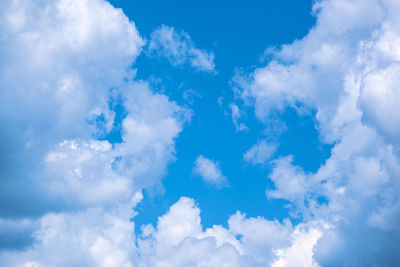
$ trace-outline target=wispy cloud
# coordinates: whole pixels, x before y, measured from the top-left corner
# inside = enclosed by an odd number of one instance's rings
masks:
[[[150,54],[154,53],[162,57],[166,57],[173,66],[188,64],[192,67],[199,71],[211,72],[215,72],[214,54],[203,49],[196,48],[190,37],[186,32],[182,31],[179,32],[172,27],[164,25],[162,25],[153,31],[148,45],[148,50]]]
[[[275,151],[276,150],[276,146],[271,144],[268,144],[265,140],[261,140],[256,144],[252,146],[249,150],[244,153],[243,158],[246,162],[253,164],[263,164],[269,160]]]
[[[202,155],[199,155],[195,161],[194,172],[198,175],[207,183],[218,186],[223,186],[227,185],[227,180],[225,176],[223,176],[219,166],[219,163],[206,158]]]
[[[233,122],[235,126],[237,131],[247,131],[248,129],[248,128],[243,122],[239,122],[242,116],[242,112],[236,104],[232,103],[229,106],[231,110],[231,117]]]

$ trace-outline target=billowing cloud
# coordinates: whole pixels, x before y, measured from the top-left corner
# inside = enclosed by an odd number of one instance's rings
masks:
[[[213,72],[215,71],[214,54],[205,50],[196,48],[189,35],[185,31],[178,32],[172,27],[163,25],[152,32],[148,47],[149,52],[158,54],[159,56],[166,57],[171,64],[175,66],[186,64],[190,64],[190,66],[200,71]]]
[[[333,144],[330,156],[316,172],[310,173],[295,165],[290,155],[273,159],[270,177],[275,186],[266,190],[266,197],[284,199],[289,202],[290,215],[300,223],[293,225],[290,218],[280,221],[256,217],[248,218],[240,210],[230,217],[225,228],[218,224],[204,230],[201,224],[200,210],[193,199],[183,197],[152,225],[142,225],[140,237],[134,234],[135,207],[142,199],[141,189],[158,185],[174,155],[175,140],[192,114],[163,95],[154,93],[148,83],[134,80],[135,72],[131,67],[144,44],[134,24],[122,12],[103,0],[76,0],[38,1],[6,0],[0,7],[0,86],[0,157],[1,161],[0,202],[0,266],[202,266],[363,266],[367,265],[398,266],[400,261],[398,250],[400,207],[399,129],[398,124],[399,89],[398,72],[400,29],[400,4],[394,0],[324,0],[313,4],[318,24],[303,38],[271,52],[272,61],[248,75],[236,77],[240,96],[246,105],[254,105],[256,115],[262,121],[268,120],[273,112],[289,108],[315,110],[321,141]],[[174,65],[188,64],[201,71],[214,72],[213,53],[196,48],[188,35],[167,26],[162,26],[153,32],[148,49],[166,57]],[[200,155],[196,160],[194,171],[207,182],[218,186],[228,184],[217,163]],[[244,158],[251,163],[262,163],[269,159],[274,150],[261,140],[245,154]],[[232,116],[237,119],[242,116],[237,105],[232,103]]]
[[[132,197],[132,200],[118,207],[108,208],[98,207],[78,212],[70,213],[65,212],[61,213],[50,213],[38,219],[39,228],[34,232],[35,243],[27,249],[23,251],[10,250],[2,252],[0,259],[1,266],[33,266],[37,267],[48,266],[108,266],[112,267],[123,266],[134,266],[135,258],[135,236],[133,230],[133,224],[129,219],[134,215],[131,208],[135,206],[141,199],[143,195],[139,192]]]
[[[174,143],[184,123],[190,119],[190,112],[169,100],[167,96],[154,93],[147,82],[133,80],[135,72],[131,66],[144,44],[134,25],[122,12],[103,0],[18,1],[4,1],[0,8],[1,59],[0,90],[1,156],[0,207],[1,241],[0,266],[134,266],[135,244],[132,209],[141,199],[141,189],[159,184],[166,171],[167,164],[174,159]],[[119,138],[110,137],[112,133]]]
[[[178,202],[171,206],[168,212],[158,219],[157,227],[155,228],[151,225],[142,226],[142,233],[138,240],[139,262],[141,266],[236,266],[264,266],[268,264],[275,266],[299,266],[303,267],[310,266],[317,266],[313,259],[313,248],[326,226],[318,222],[314,222],[304,225],[293,227],[288,219],[281,223],[275,220],[270,221],[260,217],[254,218],[246,218],[245,214],[238,212],[230,217],[228,221],[228,228],[217,225],[203,230],[201,225],[200,212],[193,199],[182,197]]]
[[[210,184],[213,185],[220,186],[227,185],[227,180],[225,176],[224,177],[220,169],[219,164],[218,162],[215,162],[207,158],[202,155],[200,155],[200,157],[199,155],[195,161],[194,172],[194,173],[202,178],[205,182]]]
[[[110,105],[111,87],[128,87],[122,79],[133,75],[126,70],[140,52],[143,42],[135,27],[121,11],[112,7],[108,2],[91,0],[85,1],[66,1],[47,2],[43,1],[5,1],[0,8],[1,16],[1,67],[0,83],[3,90],[0,90],[0,120],[2,124],[1,138],[2,176],[1,196],[2,203],[14,203],[12,211],[3,205],[0,214],[4,216],[26,216],[28,211],[37,215],[52,207],[54,200],[47,199],[48,195],[44,188],[52,177],[44,175],[46,165],[61,161],[51,156],[51,151],[62,153],[57,146],[65,141],[90,144],[92,140],[107,135],[114,124],[115,112]],[[96,155],[103,153],[99,150]]]
[[[250,74],[235,76],[239,94],[245,104],[254,106],[256,116],[262,121],[268,121],[275,111],[282,111],[288,108],[314,110],[322,142],[334,144],[329,157],[316,173],[307,173],[299,166],[293,165],[291,155],[274,161],[271,176],[276,188],[267,191],[267,197],[285,199],[291,202],[290,209],[292,215],[306,222],[318,219],[330,224],[315,247],[315,260],[323,266],[361,266],[365,265],[396,266],[400,261],[397,244],[400,234],[397,226],[400,216],[400,200],[397,193],[400,189],[399,146],[398,108],[400,104],[398,96],[399,86],[397,71],[399,58],[400,22],[398,15],[400,8],[398,1],[388,0],[381,1],[373,0],[363,1],[325,0],[314,3],[314,12],[317,17],[317,23],[304,38],[269,52],[272,59],[265,67],[259,68]]]

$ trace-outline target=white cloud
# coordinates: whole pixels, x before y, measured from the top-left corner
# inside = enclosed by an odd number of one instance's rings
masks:
[[[263,164],[267,162],[271,157],[275,151],[276,150],[276,146],[271,144],[268,144],[265,140],[261,140],[256,144],[252,146],[249,150],[244,153],[243,158],[245,161],[254,164]]]
[[[127,267],[134,266],[135,258],[135,238],[133,230],[133,223],[129,220],[133,214],[131,208],[135,206],[142,197],[139,191],[131,201],[122,206],[109,209],[98,207],[75,213],[59,213],[55,214],[51,213],[41,217],[38,221],[40,227],[35,233],[36,241],[31,247],[24,251],[5,251],[0,258],[0,263],[4,266],[22,266],[34,263],[38,266],[78,266],[82,265],[89,266],[123,266]]]
[[[400,115],[397,111],[400,104],[400,80],[398,76],[400,69],[400,64],[394,63],[384,68],[372,71],[367,74],[364,79],[361,91],[359,104],[364,112],[364,118],[371,126],[375,126],[378,130],[386,135],[390,140],[398,145],[397,137],[400,135]],[[396,36],[399,40],[396,41],[400,44],[400,36]],[[391,40],[387,40],[387,42],[396,42]],[[392,49],[396,52],[396,47]],[[400,55],[398,57],[400,60]]]
[[[128,70],[144,44],[134,25],[122,12],[103,0],[13,1],[9,0],[0,5],[0,59],[0,85],[7,90],[0,90],[1,154],[2,162],[0,194],[1,203],[13,203],[13,211],[1,206],[0,223],[3,237],[24,237],[0,252],[0,266],[189,266],[264,266],[269,263],[282,266],[340,266],[344,263],[355,266],[374,264],[380,266],[395,265],[400,261],[398,252],[400,201],[398,194],[400,172],[397,115],[398,82],[396,74],[399,55],[397,47],[400,34],[399,3],[393,0],[331,0],[316,2],[317,24],[306,37],[276,51],[271,62],[264,68],[258,69],[248,77],[236,77],[242,88],[241,95],[247,104],[254,102],[256,115],[263,121],[275,110],[300,104],[317,111],[316,117],[323,141],[335,143],[330,157],[316,173],[307,173],[293,163],[290,156],[276,160],[270,177],[276,186],[266,193],[271,198],[282,198],[291,202],[291,214],[304,221],[295,227],[288,219],[281,222],[258,218],[247,218],[240,211],[229,218],[228,227],[214,226],[204,230],[201,225],[200,211],[192,199],[182,198],[159,220],[157,226],[145,225],[139,238],[134,235],[132,217],[136,216],[132,209],[142,199],[140,189],[157,184],[165,173],[168,162],[174,159],[174,141],[191,114],[163,95],[154,93],[145,82],[123,82],[134,78],[134,70]],[[164,26],[154,32],[154,48],[176,65],[187,63],[200,70],[214,72],[213,54],[194,47],[188,35]],[[116,115],[109,103],[116,94],[128,113],[122,122],[122,142],[113,144],[95,138],[111,132]],[[219,185],[227,181],[216,163],[200,155],[194,170],[208,182]],[[249,157],[258,161],[266,158],[258,146]]]
[[[204,230],[201,225],[200,211],[191,198],[182,197],[178,202],[171,206],[168,212],[159,218],[156,229],[150,225],[142,227],[142,234],[138,240],[139,260],[139,265],[144,266],[254,266],[263,266],[274,263],[278,266],[296,266],[299,262],[303,266],[312,266],[306,264],[312,262],[313,248],[322,233],[319,229],[322,227],[320,223],[314,222],[294,228],[288,219],[281,223],[275,220],[270,221],[260,217],[254,218],[248,218],[239,212],[231,216],[228,221],[228,228],[217,225]]]
[[[173,66],[183,65],[188,63],[194,68],[200,71],[215,72],[214,53],[196,48],[189,35],[185,31],[178,32],[172,27],[163,25],[155,30],[151,33],[151,38],[149,42],[148,49],[150,53],[156,52],[159,56],[166,57]]]
[[[300,167],[292,165],[293,156],[289,156],[281,158],[274,161],[273,164],[274,167],[272,172],[269,177],[274,183],[275,187],[273,190],[267,190],[266,193],[267,197],[272,198],[277,198],[290,200],[291,202],[296,204],[298,207],[303,208],[305,200],[311,206],[313,202],[313,199],[308,199],[306,193],[308,190],[314,192],[312,193],[318,194],[318,192],[313,190],[311,183],[308,177],[303,171]]]
[[[0,85],[7,90],[0,90],[0,123],[5,130],[0,133],[1,158],[6,167],[2,168],[0,222],[4,229],[1,233],[1,238],[10,238],[16,242],[3,243],[0,253],[0,266],[134,266],[136,252],[132,209],[141,199],[140,189],[159,184],[169,162],[174,160],[175,139],[181,131],[184,123],[190,119],[191,112],[170,101],[167,96],[154,93],[146,82],[132,81],[136,72],[130,68],[145,42],[140,37],[135,26],[122,12],[103,0],[11,1],[3,2],[0,8],[0,59]],[[124,107],[126,116],[121,120],[121,140],[114,143],[102,140],[116,125],[115,102]]]
[[[226,185],[227,181],[226,177],[222,175],[218,162],[215,162],[207,158],[206,159],[203,155],[199,155],[195,161],[194,172],[202,178],[205,182],[213,185],[220,186]]]
[[[235,126],[237,131],[246,131],[248,130],[247,126],[243,123],[238,121],[242,116],[242,112],[236,104],[232,103],[230,105],[231,110],[231,114],[232,120]]]
[[[400,10],[399,1],[387,0],[382,1],[372,0],[362,1],[328,0],[316,2],[313,7],[318,21],[305,37],[271,52],[271,59],[265,67],[257,69],[248,76],[235,76],[240,95],[247,105],[254,105],[255,113],[260,120],[267,122],[276,110],[282,111],[288,107],[296,108],[301,104],[303,108],[316,110],[316,119],[322,141],[334,144],[330,156],[316,173],[305,173],[300,166],[294,166],[290,157],[278,159],[270,176],[275,185],[274,189],[266,191],[269,197],[290,200],[291,214],[307,221],[317,218],[332,224],[333,228],[320,231],[325,233],[314,249],[315,260],[323,266],[397,265],[400,259],[394,248],[400,233],[396,227],[400,213],[400,199],[393,193],[400,190],[398,179],[400,175],[398,132],[398,101],[399,83],[396,74],[399,58],[397,44],[400,37],[400,21],[397,15]]]
[[[313,259],[313,250],[322,235],[322,228],[326,228],[328,227],[318,226],[318,223],[313,223],[309,225],[301,225],[296,228],[291,235],[292,242],[291,246],[283,250],[277,250],[276,253],[279,258],[271,264],[271,267],[316,267],[321,266]]]

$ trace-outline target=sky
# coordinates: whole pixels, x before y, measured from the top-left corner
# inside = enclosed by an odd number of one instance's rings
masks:
[[[400,3],[396,0],[345,0],[221,1],[54,0],[5,0],[0,10],[0,265],[32,267],[55,266],[274,266],[400,266],[400,231],[398,227],[400,219],[400,82],[398,75],[400,68]]]

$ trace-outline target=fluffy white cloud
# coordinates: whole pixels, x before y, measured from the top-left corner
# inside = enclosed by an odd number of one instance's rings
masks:
[[[202,155],[200,155],[195,159],[194,173],[198,175],[207,183],[218,186],[222,186],[227,185],[227,180],[225,176],[223,176],[219,166],[219,163],[211,160],[207,158]]]
[[[123,78],[133,76],[133,71],[126,71],[139,53],[143,42],[135,27],[121,11],[111,6],[108,2],[95,0],[80,1],[62,0],[50,2],[44,1],[4,1],[0,8],[1,17],[0,28],[1,35],[0,68],[0,85],[5,89],[0,91],[0,120],[5,130],[1,132],[1,156],[6,164],[2,172],[2,182],[0,198],[7,203],[15,203],[12,211],[7,211],[3,206],[0,213],[9,216],[26,216],[27,212],[49,208],[54,201],[41,199],[46,198],[45,185],[49,177],[43,175],[43,160],[50,151],[65,140],[81,140],[77,142],[91,143],[92,135],[106,135],[110,130],[114,122],[114,112],[109,105],[110,97],[110,88],[128,87]],[[104,127],[95,124],[99,120],[103,121]]]
[[[239,211],[228,219],[228,227],[216,226],[206,229],[201,226],[200,211],[192,199],[182,198],[163,216],[159,218],[157,226],[143,226],[140,238],[135,237],[132,219],[136,214],[131,210],[143,198],[139,189],[157,184],[165,172],[168,162],[174,159],[174,141],[191,114],[161,94],[155,94],[146,82],[133,82],[134,70],[129,70],[144,43],[133,24],[122,12],[103,0],[77,0],[37,1],[7,0],[0,6],[0,86],[0,122],[3,126],[0,132],[1,179],[0,194],[0,213],[1,239],[0,266],[232,266],[331,266],[398,265],[400,261],[398,250],[400,207],[400,172],[397,113],[399,84],[396,74],[398,70],[400,30],[400,4],[394,0],[328,0],[316,2],[314,6],[318,24],[305,37],[272,53],[272,61],[249,76],[235,78],[241,87],[241,96],[247,104],[254,103],[256,115],[262,120],[268,119],[271,112],[289,107],[314,109],[323,141],[334,143],[330,158],[314,173],[305,173],[300,166],[294,166],[290,156],[276,159],[270,176],[276,187],[266,192],[268,197],[288,199],[291,214],[304,221],[295,227],[288,219],[281,222],[259,218],[248,218]],[[200,70],[214,72],[213,54],[196,48],[186,33],[177,33],[173,28],[163,26],[153,33],[149,46],[149,51],[156,51],[176,65],[187,63]],[[195,171],[211,184],[223,185],[226,181],[217,163],[201,156],[196,161]],[[121,141],[111,142],[103,138],[118,126],[113,102],[117,102],[127,111],[121,122]],[[249,161],[260,162],[266,159],[266,147],[260,143],[248,151]]]
[[[194,68],[200,71],[213,72],[215,71],[214,54],[205,50],[202,50],[195,47],[189,35],[185,31],[178,32],[172,27],[164,25],[151,32],[151,38],[149,42],[148,49],[150,53],[157,53],[159,56],[166,57],[172,65],[176,66],[188,63]]]
[[[364,113],[364,117],[367,123],[376,127],[381,132],[397,145],[398,145],[398,136],[400,136],[400,116],[398,110],[400,103],[400,81],[398,75],[400,68],[400,64],[395,63],[383,68],[379,68],[368,73],[364,78],[360,95],[359,104]],[[395,50],[400,48],[392,48]],[[391,42],[388,39],[387,42]]]
[[[309,225],[301,225],[296,228],[291,235],[292,242],[291,246],[283,250],[277,250],[276,252],[279,258],[270,265],[273,267],[288,267],[292,266],[315,267],[321,266],[313,259],[313,250],[322,235],[322,230],[329,227],[326,225],[318,225],[318,222],[314,222]]]
[[[311,266],[314,246],[321,235],[323,226],[317,222],[313,222],[306,225],[300,225],[294,228],[288,219],[281,223],[275,220],[270,221],[260,217],[254,218],[248,218],[239,212],[231,216],[228,221],[228,228],[216,225],[203,231],[201,224],[200,211],[191,198],[182,197],[178,202],[171,206],[168,212],[159,218],[156,229],[151,225],[142,226],[142,233],[138,241],[139,266],[264,266],[269,263],[275,266]]]
[[[79,266],[83,265],[88,266],[134,266],[135,258],[135,238],[133,230],[133,223],[129,220],[133,215],[131,207],[134,207],[142,197],[141,193],[137,192],[133,197],[131,201],[124,205],[110,209],[106,209],[98,207],[75,213],[61,213],[55,214],[51,213],[41,217],[38,221],[40,227],[35,233],[36,241],[31,247],[24,251],[4,251],[0,259],[0,263],[4,266],[40,266]]]
[[[245,161],[254,164],[262,164],[266,163],[267,159],[268,161],[276,150],[276,146],[271,144],[268,144],[265,140],[261,140],[256,144],[252,146],[249,150],[244,153],[243,158]]]
[[[2,48],[0,52],[0,85],[5,90],[0,90],[0,123],[5,130],[0,133],[0,156],[2,160],[0,195],[2,204],[0,208],[1,239],[0,266],[134,266],[136,252],[132,209],[141,199],[140,189],[158,184],[165,173],[168,162],[174,159],[174,143],[184,124],[190,117],[191,113],[170,100],[164,95],[154,93],[147,83],[133,80],[135,72],[131,66],[144,44],[134,25],[122,12],[103,0],[85,0],[29,1],[12,0],[3,2],[0,8],[0,44]],[[104,140],[111,131],[117,131],[121,141]],[[116,104],[120,106],[124,113],[118,121]]]
[[[400,217],[400,200],[397,193],[400,189],[398,128],[399,84],[397,75],[398,65],[398,40],[400,36],[400,21],[397,15],[400,10],[399,1],[387,0],[348,1],[340,0],[325,0],[314,3],[314,12],[317,17],[317,23],[304,38],[270,52],[271,60],[265,67],[257,69],[249,75],[235,77],[240,97],[249,105],[254,105],[256,115],[262,121],[268,121],[274,111],[300,107],[316,111],[316,118],[322,141],[334,144],[330,158],[314,173],[305,173],[300,166],[294,166],[290,156],[278,159],[274,163],[274,168],[270,176],[275,185],[275,189],[267,191],[267,196],[289,200],[292,214],[301,218],[306,222],[318,218],[334,226],[321,231],[325,233],[314,249],[316,260],[323,266],[399,265],[400,260],[395,248],[400,234],[396,226]]]

